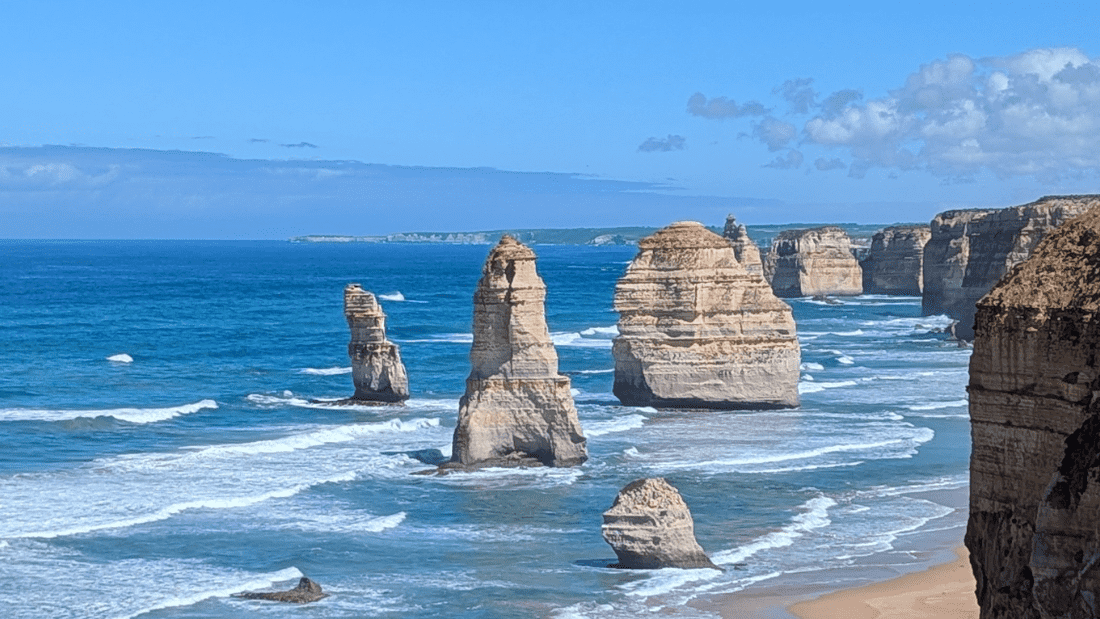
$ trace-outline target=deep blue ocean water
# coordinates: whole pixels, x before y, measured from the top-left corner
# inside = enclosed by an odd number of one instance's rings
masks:
[[[969,439],[965,389],[969,354],[936,331],[949,323],[945,317],[921,317],[917,297],[862,296],[833,305],[807,299],[791,300],[802,345],[802,408],[775,412],[667,412],[619,406],[612,394],[613,287],[636,250],[630,247],[536,246],[538,268],[548,287],[547,316],[564,372],[570,376],[592,459],[574,469],[491,470],[440,477],[411,474],[428,468],[409,453],[433,448],[447,454],[468,367],[472,295],[489,247],[444,245],[298,244],[279,242],[124,242],[0,241],[0,518],[1,606],[6,617],[629,617],[655,608],[681,618],[713,616],[684,604],[711,595],[762,587],[787,574],[811,575],[850,565],[914,563],[911,540],[932,531],[957,531],[960,539],[966,513],[936,501],[936,491],[966,488]],[[662,476],[678,487],[694,514],[699,542],[725,570],[617,571],[603,567],[616,557],[600,536],[601,515],[624,484],[643,476]],[[400,344],[413,395],[407,406],[335,408],[310,402],[352,394],[341,294],[349,281],[381,295],[391,339]],[[292,587],[304,573],[333,595],[304,608],[231,598],[236,591]]]

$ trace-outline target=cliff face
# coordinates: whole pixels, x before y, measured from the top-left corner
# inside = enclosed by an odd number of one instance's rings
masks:
[[[604,512],[602,532],[604,539],[615,551],[620,563],[611,567],[641,569],[656,569],[670,567],[686,569],[715,567],[697,542],[694,533],[694,523],[688,507],[677,490],[662,478],[648,478],[634,481],[621,490],[610,509]]]
[[[970,518],[966,535],[983,619],[1085,619],[1100,615],[1100,447],[1100,242],[1100,208],[1068,222],[1040,243],[1027,261],[1018,266],[978,303],[969,388],[972,434]]]
[[[558,374],[557,357],[546,325],[544,305],[546,289],[535,268],[535,254],[527,247],[506,234],[490,252],[474,296],[473,342],[470,354],[471,370],[460,405],[458,424],[454,433],[452,461],[462,465],[514,463],[532,459],[549,466],[569,466],[582,463],[587,459],[586,445],[570,390],[570,379]]]
[[[932,235],[929,226],[894,226],[885,228],[874,235],[867,257],[862,263],[863,283],[864,293],[874,294],[907,295],[920,296],[923,290],[923,265],[924,247]]]
[[[355,393],[352,399],[370,402],[401,402],[409,397],[408,377],[397,346],[386,339],[385,315],[373,294],[363,290],[359,284],[349,284],[344,291],[344,310],[351,334],[348,352],[352,365]]]
[[[1062,223],[1100,203],[1099,196],[1048,196],[1029,204],[997,210],[949,211],[936,216],[932,222],[932,237],[925,248],[923,310],[924,315],[943,313],[959,321],[954,332],[962,339],[972,339],[976,303],[1014,266],[1025,260],[1043,237]]]
[[[723,233],[723,237],[727,239],[733,249],[737,261],[751,274],[763,276],[763,265],[759,248],[749,237],[744,224],[737,224],[735,218],[732,214],[727,216]]]
[[[738,262],[728,241],[694,222],[677,222],[640,241],[638,253],[616,286],[614,308],[620,314],[619,335],[614,341],[615,372],[614,393],[625,405],[716,409],[797,407],[800,352],[790,306],[777,299],[761,276],[751,274]]]
[[[775,239],[764,263],[764,273],[778,297],[791,297],[821,295],[858,295],[862,293],[862,273],[859,263],[852,253],[850,239],[843,229],[832,226],[811,229],[782,231]]]

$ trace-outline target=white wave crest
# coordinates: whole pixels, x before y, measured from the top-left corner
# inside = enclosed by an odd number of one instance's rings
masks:
[[[801,506],[805,511],[795,516],[789,524],[778,531],[767,534],[746,545],[733,549],[717,553],[711,558],[715,563],[721,565],[736,564],[763,551],[792,545],[796,539],[811,531],[828,526],[832,522],[827,511],[838,503],[834,500],[823,496],[812,499]]]
[[[635,414],[621,416],[613,419],[604,421],[586,422],[584,425],[584,434],[588,437],[592,437],[639,428],[643,427],[647,417]]]
[[[855,381],[837,381],[833,382],[817,381],[812,382],[800,382],[798,386],[798,392],[801,394],[815,393],[823,391],[827,389],[849,387],[859,384]]]
[[[406,300],[405,296],[399,291],[395,291],[387,294],[379,294],[377,298],[388,301],[401,302]]]
[[[128,364],[133,362],[133,358],[128,354],[124,353],[112,355],[106,358],[109,362]]]
[[[0,421],[46,421],[55,422],[83,418],[112,417],[119,420],[137,424],[144,424],[162,421],[207,409],[217,409],[218,405],[214,400],[205,399],[198,402],[181,406],[161,408],[127,408],[84,410],[64,409],[0,409]]]
[[[319,375],[326,376],[333,375],[350,374],[354,370],[350,367],[331,367],[329,368],[305,368],[300,370],[300,373],[314,375]]]
[[[918,405],[906,405],[905,408],[912,411],[925,411],[959,407],[967,407],[969,404],[968,400],[963,399],[945,402],[941,402]]]
[[[800,364],[800,370],[805,371],[822,371],[826,368],[822,364],[818,363],[810,362]]]
[[[613,337],[619,335],[619,331],[617,325],[613,325],[608,327],[594,327],[581,331],[580,334],[587,337],[600,336],[609,336]]]
[[[551,340],[555,346],[570,347],[612,348],[612,340],[604,338],[586,337],[580,333],[559,333],[551,333]]]

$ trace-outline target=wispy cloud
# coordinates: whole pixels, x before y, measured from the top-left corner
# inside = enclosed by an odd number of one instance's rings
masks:
[[[213,139],[216,137],[214,136],[208,135],[205,135],[201,136],[193,136],[188,139],[195,140],[206,140]]]
[[[251,138],[248,142],[253,144],[260,143],[267,143],[271,141],[269,139],[261,138]]]
[[[642,144],[638,146],[638,152],[668,152],[676,150],[682,150],[685,148],[686,140],[683,136],[670,134],[666,138],[648,137]]]
[[[773,160],[762,167],[782,169],[795,169],[801,167],[804,160],[804,155],[797,150],[791,149],[785,155],[777,157]]]
[[[734,100],[723,97],[717,97],[709,99],[702,93],[697,92],[688,99],[687,106],[687,111],[693,115],[711,119],[738,118],[746,116],[763,116],[769,112],[760,102],[750,101],[739,105]]]
[[[310,148],[315,149],[320,147],[312,143],[303,141],[298,143],[284,144],[279,144],[279,146],[290,148]]]

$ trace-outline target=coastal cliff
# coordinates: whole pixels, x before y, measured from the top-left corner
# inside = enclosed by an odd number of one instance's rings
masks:
[[[978,303],[969,388],[972,436],[970,513],[966,537],[976,581],[982,619],[1081,619],[1097,617],[1100,574],[1100,358],[1100,208],[1067,222],[1035,247],[1033,255],[1017,267]]]
[[[763,276],[763,265],[759,248],[749,237],[744,224],[737,224],[735,217],[731,213],[727,218],[722,236],[727,239],[734,251],[737,261],[751,274]]]
[[[932,236],[925,248],[922,310],[925,315],[945,314],[958,321],[954,332],[959,339],[972,340],[976,303],[1014,266],[1024,261],[1042,238],[1064,222],[1100,204],[1099,196],[1049,196],[1025,205],[995,210],[982,209],[949,211],[936,216],[931,223]]]
[[[453,440],[452,463],[464,466],[539,463],[549,466],[570,466],[583,463],[587,458],[586,444],[570,390],[570,379],[558,373],[558,358],[546,325],[544,305],[546,289],[536,270],[534,251],[505,234],[489,254],[474,296],[473,342],[470,353],[471,370],[462,399]]]
[[[348,284],[344,292],[344,312],[351,334],[347,352],[351,361],[355,393],[351,400],[388,403],[404,401],[409,397],[408,377],[398,347],[386,338],[385,315],[373,294],[363,290],[359,284]]]
[[[843,229],[832,225],[809,229],[784,230],[776,236],[764,262],[764,273],[776,295],[780,297],[792,297],[822,295],[854,296],[862,293],[862,272],[858,261],[853,254],[850,239]]]
[[[930,226],[893,226],[885,228],[874,235],[867,257],[862,263],[863,287],[865,293],[872,294],[904,295],[921,296],[923,289],[923,263],[924,249],[931,236]]]
[[[790,307],[774,295],[762,276],[749,273],[737,259],[728,241],[695,222],[677,222],[639,241],[639,251],[616,286],[613,308],[619,313],[618,336],[612,344],[615,361],[614,393],[625,406],[732,409],[793,407],[799,404],[798,390],[800,350]]]

